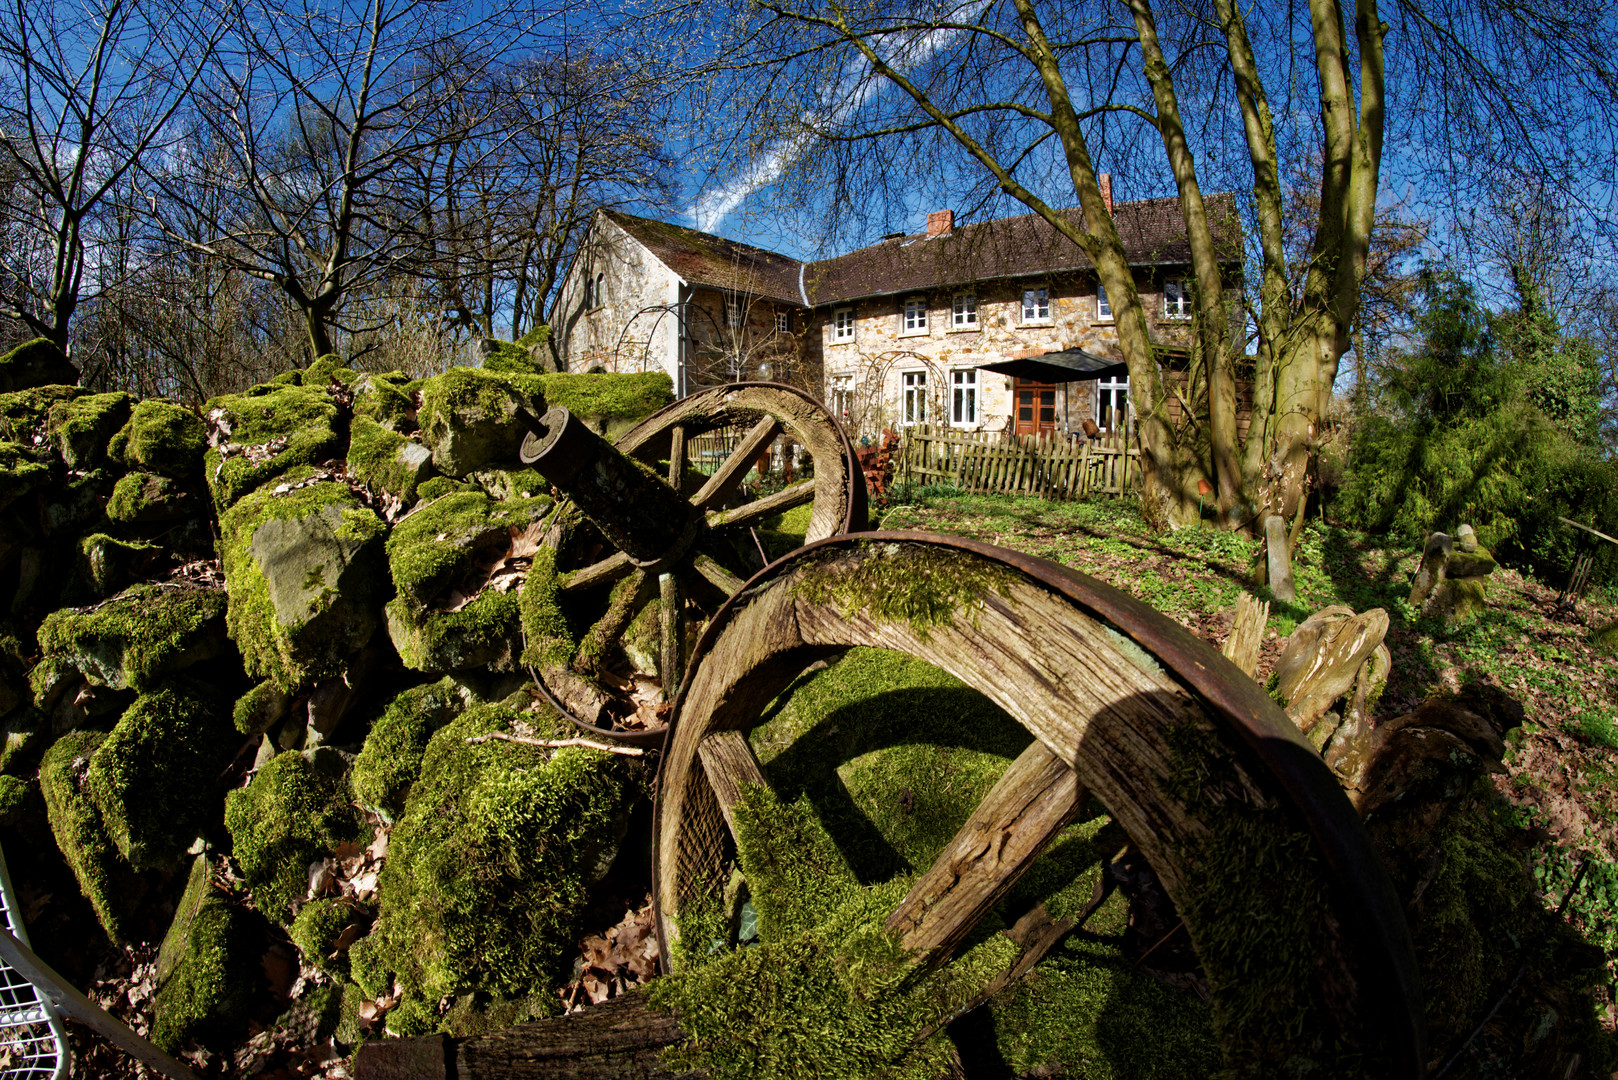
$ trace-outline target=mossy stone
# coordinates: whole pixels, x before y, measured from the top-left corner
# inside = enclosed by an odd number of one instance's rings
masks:
[[[14,767],[21,769],[40,748],[43,742],[50,735],[50,725],[47,717],[29,704],[24,704],[0,716],[0,772],[15,771]]]
[[[457,480],[442,476],[433,476],[418,485],[418,499],[429,502],[450,494],[482,491],[475,482]]]
[[[224,646],[223,623],[227,600],[222,590],[188,583],[176,586],[138,584],[108,602],[87,610],[68,609],[53,613],[39,626],[38,639],[43,655],[60,666],[75,669],[95,685],[142,692],[153,689],[162,678],[219,655]]]
[[[588,422],[611,441],[632,425],[674,401],[671,378],[662,372],[616,374],[557,373],[540,376],[536,382],[548,406],[561,406]]]
[[[11,442],[0,442],[0,510],[20,497],[33,491],[45,484],[49,478],[49,468],[38,461],[23,447]]]
[[[117,524],[124,525],[171,521],[186,517],[201,509],[195,494],[180,481],[154,473],[133,472],[119,478],[106,505],[106,513],[109,520]]]
[[[230,599],[227,623],[250,675],[276,679],[286,690],[340,674],[343,658],[366,643],[376,625],[376,606],[386,593],[382,538],[386,528],[374,512],[362,506],[346,486],[329,480],[292,488],[311,474],[302,468],[288,473],[281,484],[256,490],[220,516],[224,567]]]
[[[232,712],[233,725],[239,734],[249,736],[263,733],[286,717],[290,711],[292,703],[292,695],[272,680],[266,680],[256,685],[235,702]]]
[[[354,383],[353,413],[355,418],[364,417],[392,431],[409,430],[415,426],[415,404],[413,396],[406,388],[411,380],[401,372],[396,371],[385,373],[363,373]]]
[[[77,368],[57,345],[45,338],[36,338],[18,346],[0,358],[0,392],[14,392],[52,384],[72,384],[77,382],[80,374]]]
[[[510,501],[541,496],[548,492],[551,486],[537,470],[523,466],[517,462],[510,462],[475,471],[468,477],[492,498],[498,501]]]
[[[159,545],[136,540],[125,540],[102,533],[94,533],[79,540],[78,582],[98,599],[114,595],[144,575],[166,555],[164,549]]]
[[[212,863],[205,854],[194,860],[184,896],[160,947],[151,1040],[167,1053],[178,1053],[193,1041],[215,1049],[228,1048],[245,1033],[248,1014],[257,982],[253,975],[259,960],[252,947],[257,936],[247,919],[212,882]]]
[[[1599,653],[1610,656],[1618,656],[1618,621],[1605,627],[1595,630],[1592,635],[1592,647]]]
[[[482,364],[484,370],[506,374],[515,374],[533,376],[544,374],[546,370],[533,357],[528,349],[508,341],[485,338],[484,345],[485,353]]]
[[[334,898],[321,898],[306,903],[300,908],[289,929],[290,938],[304,956],[305,961],[339,980],[347,978],[349,967],[346,949],[340,952],[334,947],[347,927],[362,922],[363,913],[346,900]]]
[[[358,480],[374,491],[384,492],[395,497],[406,507],[416,503],[418,485],[433,474],[431,450],[419,443],[388,429],[369,417],[354,416],[351,425],[348,459],[349,471]]]
[[[286,751],[276,756],[259,771],[247,786],[228,793],[225,806],[225,824],[231,835],[236,858],[259,909],[272,918],[287,923],[307,890],[308,864],[327,855],[343,842],[359,839],[363,830],[351,803],[347,779],[334,777],[297,751]]]
[[[47,425],[58,452],[68,466],[77,469],[95,468],[106,462],[109,442],[129,418],[133,399],[126,393],[112,392],[85,396],[54,404],[48,412]]]
[[[205,452],[204,471],[216,506],[222,511],[249,493],[298,466],[308,466],[338,456],[342,443],[337,429],[338,409],[328,393],[318,388],[282,386],[261,394],[246,393],[215,398],[205,406],[207,416],[217,426],[228,431],[229,442]]]
[[[201,419],[191,411],[173,402],[160,399],[145,399],[135,404],[127,422],[110,440],[109,453],[113,460],[127,468],[152,473],[175,480],[194,480],[198,475],[206,445],[206,428]]]
[[[96,749],[89,764],[84,785],[98,809],[107,836],[126,861],[137,870],[172,868],[205,824],[217,801],[215,785],[232,747],[228,727],[219,704],[197,686],[176,684],[139,696]]]
[[[418,415],[423,443],[431,449],[434,465],[446,475],[459,478],[490,463],[515,458],[526,431],[516,418],[520,407],[540,416],[547,407],[536,386],[520,385],[520,379],[472,368],[453,368],[423,384]]]
[[[580,747],[554,750],[496,741],[469,743],[468,738],[511,728],[519,714],[498,705],[474,705],[432,736],[402,818],[394,830],[382,876],[378,919],[373,931],[349,952],[356,980],[369,994],[397,978],[415,1012],[406,1009],[402,1023],[390,1014],[390,1028],[405,1035],[431,1026],[439,999],[476,991],[507,999],[549,990],[564,980],[592,879],[611,857],[618,841],[622,809],[635,789],[625,758]],[[543,734],[564,734],[559,719],[534,713],[522,716]]]
[[[402,812],[411,787],[419,773],[422,760],[432,735],[455,717],[472,701],[464,686],[447,677],[439,681],[405,690],[396,696],[373,723],[353,766],[352,785],[359,804],[380,813],[391,822]]]
[[[103,526],[105,521],[104,504],[105,493],[112,483],[112,476],[104,470],[97,469],[84,473],[69,472],[65,481],[54,484],[46,490],[41,518],[44,534],[49,537],[61,537],[65,534],[81,534]]]
[[[89,393],[78,386],[53,384],[11,392],[0,392],[0,437],[28,447],[42,446],[48,443],[47,419],[53,405],[74,400]]]
[[[98,811],[85,784],[93,753],[106,737],[104,733],[87,731],[69,733],[51,745],[41,760],[39,778],[51,829],[58,847],[109,938],[115,942],[128,941],[133,894],[129,886],[129,872],[107,836]]]
[[[324,354],[311,363],[304,371],[302,385],[308,387],[323,387],[335,383],[351,385],[360,377],[358,372],[344,365],[341,357],[336,354]]]

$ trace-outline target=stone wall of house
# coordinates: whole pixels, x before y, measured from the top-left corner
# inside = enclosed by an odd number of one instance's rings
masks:
[[[563,283],[552,318],[559,356],[567,372],[583,372],[597,368],[618,373],[661,371],[669,375],[678,392],[680,384],[678,366],[680,278],[614,223],[601,218],[575,259]],[[586,285],[604,274],[605,298],[597,300],[593,285],[591,303],[586,306]]]
[[[825,396],[856,437],[905,423],[906,376],[924,378],[927,391],[926,418],[932,422],[956,422],[951,406],[957,375],[987,364],[1076,346],[1105,357],[1118,354],[1115,323],[1098,311],[1096,279],[1091,275],[1067,275],[982,283],[976,290],[976,325],[957,325],[954,308],[957,289],[878,297],[815,310],[822,322],[818,342],[824,354]],[[977,414],[973,422],[958,425],[973,430],[1010,431],[1014,399],[1011,379],[991,372],[976,371]],[[1172,275],[1142,275],[1138,284],[1155,340],[1168,345],[1189,346],[1189,321],[1164,314],[1164,280],[1178,280]],[[1096,417],[1096,383],[1088,382],[1057,389],[1057,431],[1077,430],[1083,419]],[[1023,304],[1025,289],[1047,289],[1050,318],[1024,320]],[[925,329],[906,329],[906,302],[919,299],[928,305]],[[853,341],[837,339],[836,314],[841,306],[853,310],[855,329]]]
[[[688,303],[691,349],[688,361],[687,391],[724,382],[757,380],[784,382],[820,394],[819,364],[811,361],[806,341],[819,327],[802,307],[705,287],[695,287]],[[778,329],[778,316],[786,315],[786,330]]]

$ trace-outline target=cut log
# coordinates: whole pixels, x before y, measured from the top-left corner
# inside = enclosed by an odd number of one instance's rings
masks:
[[[1285,519],[1278,515],[1270,515],[1265,521],[1268,562],[1268,576],[1272,595],[1278,600],[1291,601],[1297,599],[1290,562],[1290,552]]]
[[[1233,627],[1222,648],[1222,654],[1250,677],[1256,677],[1259,656],[1269,612],[1269,603],[1245,593],[1238,596],[1233,612]]]
[[[1308,733],[1336,700],[1351,690],[1361,666],[1382,643],[1389,625],[1386,611],[1378,607],[1355,617],[1348,608],[1335,605],[1312,616],[1296,629],[1276,668],[1278,688],[1287,705],[1287,713],[1303,732]]]
[[[1086,796],[1072,770],[1037,739],[1019,756],[885,922],[925,969],[943,961],[979,920],[1015,884],[1052,838],[1076,816]]]

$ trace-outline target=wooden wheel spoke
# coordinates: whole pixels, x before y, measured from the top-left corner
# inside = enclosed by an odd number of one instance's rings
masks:
[[[810,502],[814,499],[816,480],[810,479],[795,483],[780,491],[740,507],[708,514],[707,521],[709,528],[724,526],[746,526],[755,525],[764,518]]]
[[[572,592],[614,582],[626,576],[636,568],[628,555],[622,552],[615,552],[613,555],[564,576],[559,584],[563,592]]]
[[[669,457],[668,483],[677,492],[681,490],[686,460],[686,429],[684,424],[675,424],[670,431],[671,441]]]
[[[692,565],[694,571],[727,595],[733,595],[743,588],[745,581],[732,573],[709,556],[698,554],[693,558]]]
[[[677,694],[683,673],[684,607],[684,591],[675,574],[666,572],[659,575],[661,642],[660,671],[662,694],[665,700],[672,700]]]
[[[976,923],[1012,887],[1056,834],[1076,817],[1085,796],[1075,773],[1037,739],[1020,755],[887,920],[886,925],[926,968],[942,962]]]
[[[723,817],[733,836],[735,832],[733,814],[735,805],[741,800],[743,785],[767,786],[767,782],[744,732],[731,730],[710,734],[701,743],[698,751],[702,766]]]
[[[782,430],[782,423],[772,415],[761,418],[691,500],[693,505],[704,508],[724,501],[736,488],[763,450]]]

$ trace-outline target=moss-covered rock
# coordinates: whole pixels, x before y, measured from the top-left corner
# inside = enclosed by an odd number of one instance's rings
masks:
[[[100,815],[85,785],[92,755],[106,736],[98,732],[76,732],[63,736],[46,751],[40,763],[40,785],[54,839],[107,935],[115,942],[127,941],[134,897],[129,887],[129,874],[104,830]]]
[[[340,980],[347,978],[349,967],[346,946],[337,948],[346,930],[364,923],[365,913],[345,898],[320,898],[307,903],[300,908],[290,927],[289,936],[309,963]]]
[[[69,473],[66,479],[46,488],[42,502],[41,524],[46,537],[61,537],[71,534],[80,534],[102,527],[105,521],[104,506],[105,495],[113,480],[108,471],[98,469],[83,473]],[[71,562],[71,551],[66,556]]]
[[[485,567],[509,551],[514,535],[541,520],[552,504],[548,497],[495,502],[480,492],[460,492],[437,498],[399,523],[386,541],[389,565],[399,595],[386,608],[390,638],[408,667],[430,672],[451,671],[486,665],[508,668],[516,654],[520,630],[518,593],[482,587]],[[458,589],[469,593],[481,588],[471,599],[451,597]]]
[[[27,768],[27,764],[43,749],[43,744],[50,734],[49,719],[42,713],[26,703],[0,716],[0,772],[15,772]]]
[[[192,515],[202,508],[196,494],[180,481],[154,473],[132,472],[117,480],[105,509],[108,519],[116,524],[125,525],[172,521]]]
[[[218,655],[224,647],[223,633],[227,599],[221,590],[187,582],[170,585],[142,584],[133,587],[109,602],[84,610],[67,609],[53,613],[42,624],[37,635],[42,652],[57,667],[74,669],[95,685],[143,692],[155,688],[160,679]]]
[[[311,465],[337,456],[342,448],[337,426],[340,412],[328,393],[318,388],[286,386],[270,388],[268,392],[225,396],[211,400],[206,407],[207,419],[230,440],[205,452],[204,471],[217,508],[224,510],[252,491],[296,467]]]
[[[166,550],[157,544],[121,539],[102,533],[94,533],[79,540],[76,584],[98,599],[112,596],[147,574],[166,557]]]
[[[466,687],[447,677],[437,682],[406,690],[395,697],[374,722],[354,765],[352,779],[354,793],[361,805],[380,813],[391,822],[402,812],[431,737],[472,702]]]
[[[525,433],[516,416],[519,408],[541,415],[547,407],[535,379],[524,380],[474,368],[454,368],[423,383],[418,417],[423,443],[430,448],[434,465],[447,476],[461,477],[490,463],[515,458]]]
[[[485,339],[483,343],[484,353],[482,365],[484,370],[506,374],[535,376],[547,373],[545,367],[536,360],[528,348],[509,341],[494,339]]]
[[[197,686],[177,683],[138,697],[92,754],[84,785],[98,809],[106,835],[125,860],[137,870],[172,868],[206,823],[217,802],[216,783],[231,750],[230,729],[219,704]]]
[[[0,510],[4,508],[20,497],[33,491],[45,484],[49,478],[49,468],[36,460],[24,447],[12,442],[0,442]]]
[[[36,338],[18,346],[0,358],[0,392],[13,392],[53,384],[75,384],[79,377],[79,372],[59,347],[45,338]]]
[[[26,809],[32,797],[32,789],[28,782],[17,776],[0,774],[0,826],[12,824]]]
[[[292,695],[273,680],[266,680],[256,685],[235,702],[232,712],[233,725],[239,734],[250,736],[263,733],[285,718],[291,710]]]
[[[386,373],[363,373],[354,383],[353,413],[356,418],[363,417],[371,420],[383,427],[395,431],[407,431],[416,428],[416,408],[413,394],[407,388],[411,380],[402,372],[395,371]]]
[[[112,392],[84,396],[54,404],[48,412],[47,427],[59,454],[69,467],[79,469],[94,468],[106,462],[109,442],[129,418],[133,399],[126,393]]]
[[[51,408],[57,404],[74,400],[88,393],[77,386],[52,384],[8,393],[0,392],[0,437],[30,447],[44,446],[50,443],[46,423]]]
[[[260,911],[285,923],[306,893],[309,864],[331,853],[339,844],[361,838],[362,826],[353,807],[346,776],[335,776],[311,762],[309,756],[289,750],[276,756],[255,775],[247,786],[230,792],[225,801],[225,824],[232,837],[234,853]]]
[[[314,474],[299,468],[287,474],[280,484],[255,490],[220,517],[224,566],[230,599],[227,623],[250,675],[276,679],[286,690],[341,673],[343,658],[363,645],[376,627],[376,608],[388,589],[382,562],[384,525],[375,513],[361,505],[346,485],[324,480],[296,487]]]
[[[548,990],[564,977],[591,879],[603,870],[620,836],[620,813],[633,789],[625,758],[578,747],[553,750],[496,741],[469,743],[468,738],[508,728],[519,716],[500,705],[474,705],[432,737],[402,818],[393,833],[380,887],[381,904],[376,928],[349,953],[356,980],[369,994],[397,977],[406,995],[399,1011],[389,1016],[389,1027],[401,1034],[429,1029],[437,1023],[434,1007],[442,997],[480,991],[505,999]],[[541,730],[563,734],[558,721],[535,713],[522,717]]]
[[[433,476],[418,485],[418,499],[425,501],[433,501],[446,495],[465,492],[477,492],[483,489],[473,481],[463,481],[441,476]]]
[[[374,492],[384,492],[398,499],[405,507],[416,503],[418,485],[433,474],[431,451],[421,444],[384,427],[369,417],[355,416],[351,425],[348,461],[350,473]]]
[[[228,1048],[244,1034],[253,993],[260,980],[254,978],[260,954],[253,949],[258,936],[246,917],[213,882],[212,861],[205,855],[194,860],[185,892],[160,948],[151,1039],[166,1052],[177,1053],[193,1041],[215,1049]]]
[[[191,411],[175,403],[160,399],[146,399],[135,404],[127,422],[112,438],[109,444],[109,453],[113,460],[129,469],[142,471],[177,480],[191,480],[198,475],[206,445],[206,428],[202,420]]]
[[[673,401],[672,382],[667,374],[660,372],[609,374],[560,373],[541,376],[537,381],[547,406],[564,406],[611,441],[640,421]]]
[[[308,387],[324,387],[332,384],[351,385],[360,377],[358,372],[344,365],[341,357],[336,354],[326,354],[319,357],[303,371],[302,385]]]

